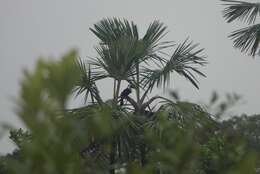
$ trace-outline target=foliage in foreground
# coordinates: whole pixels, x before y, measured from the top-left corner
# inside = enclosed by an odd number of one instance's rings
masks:
[[[21,130],[12,131],[11,138],[17,145],[17,150],[13,153],[1,158],[0,172],[4,174],[21,174],[36,173],[41,174],[110,173],[131,173],[135,174],[150,173],[193,173],[197,174],[216,173],[241,173],[245,174],[256,173],[259,150],[252,144],[259,144],[258,137],[254,134],[250,137],[257,139],[247,140],[251,144],[246,144],[241,140],[249,135],[241,129],[248,129],[257,122],[254,119],[248,123],[241,120],[251,120],[251,118],[243,118],[239,121],[230,120],[222,124],[216,121],[198,105],[186,102],[177,102],[169,101],[163,104],[161,109],[150,117],[137,115],[120,107],[115,108],[111,102],[105,102],[101,105],[94,103],[82,108],[66,111],[66,104],[73,88],[78,83],[79,71],[75,62],[77,55],[75,51],[71,51],[58,62],[38,60],[36,69],[32,72],[25,72],[18,104],[17,113],[28,128],[29,132],[25,132]],[[240,130],[246,134],[241,137]],[[113,157],[113,164],[111,164],[111,157]],[[250,125],[241,126],[246,123]],[[250,130],[248,132],[254,133]]]

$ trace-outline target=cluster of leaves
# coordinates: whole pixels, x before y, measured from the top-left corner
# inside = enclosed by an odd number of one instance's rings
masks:
[[[28,129],[31,135],[29,136],[21,131],[11,132],[11,137],[15,142],[19,148],[19,158],[8,158],[6,167],[10,173],[79,173],[80,165],[80,159],[77,154],[77,144],[73,144],[74,136],[80,127],[80,124],[76,124],[75,121],[63,118],[66,114],[64,111],[70,93],[78,80],[79,72],[75,64],[77,54],[74,50],[63,56],[61,60],[57,62],[53,61],[47,61],[39,60],[34,72],[24,71],[24,79],[21,84],[21,92],[18,102],[17,113]],[[83,132],[81,134],[77,134],[79,137]]]

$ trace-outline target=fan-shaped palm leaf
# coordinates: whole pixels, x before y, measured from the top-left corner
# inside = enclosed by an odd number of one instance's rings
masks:
[[[80,59],[78,59],[77,64],[80,71],[80,74],[81,76],[79,81],[78,84],[75,89],[76,93],[77,96],[84,92],[85,92],[85,102],[87,101],[89,94],[93,103],[94,101],[94,99],[99,103],[103,102],[99,94],[99,91],[95,83],[96,80],[103,78],[102,76],[98,75],[95,76],[95,74],[91,72],[90,66],[87,68],[86,64]]]
[[[109,19],[111,18],[105,18],[93,26],[95,27],[90,29],[101,41],[101,43],[106,44],[116,41],[122,38],[122,37],[133,38],[137,40],[139,39],[137,27],[132,21],[131,23],[126,20],[121,20],[117,18]]]
[[[130,38],[122,38],[119,40],[114,42],[113,44],[109,45],[101,45],[95,49],[97,50],[98,56],[96,59],[92,59],[91,65],[92,64],[97,68],[99,73],[116,79],[117,80],[127,80],[128,78],[129,77],[134,75],[135,73],[134,65],[138,58],[138,53],[137,40],[134,40]]]
[[[143,62],[147,63],[147,61],[152,61],[156,64],[161,64],[166,61],[162,55],[166,55],[165,54],[163,51],[164,49],[175,46],[173,41],[161,41],[163,38],[167,33],[166,31],[167,27],[162,23],[156,20],[149,25],[149,26],[144,36],[141,40],[143,47],[142,47],[144,51],[142,52],[146,54],[144,54],[140,56],[140,61]]]
[[[235,20],[239,19],[239,20],[247,22],[249,24],[255,23],[256,17],[260,15],[260,3],[253,3],[241,1],[229,0],[222,0],[222,1],[227,3],[223,5],[225,5],[229,6],[225,8],[223,12],[224,17],[227,21],[228,22],[232,22]]]
[[[199,56],[199,54],[204,50],[202,49],[194,50],[197,48],[198,44],[192,44],[194,43],[186,41],[179,45],[171,57],[170,60],[165,63],[164,66],[154,70],[152,69],[147,68],[143,71],[142,75],[144,80],[143,80],[146,86],[147,86],[151,89],[153,88],[155,84],[159,86],[163,85],[164,87],[170,80],[170,74],[174,71],[188,79],[196,88],[199,88],[197,83],[196,77],[192,74],[195,73],[201,76],[205,77],[206,76],[195,67],[198,66],[202,66],[206,64],[205,57],[203,56]]]
[[[154,50],[155,48],[156,52],[158,50],[158,46],[163,46],[163,48],[166,43],[170,43],[168,42],[159,42],[167,33],[166,31],[167,27],[162,23],[156,20],[157,21],[152,22],[149,26],[142,40],[143,40],[146,45],[151,49],[149,50]]]
[[[250,52],[249,54],[253,56],[255,56],[256,53],[259,47],[260,41],[260,24],[258,24],[238,30],[234,31],[229,37],[234,40],[234,46],[237,48],[241,49],[242,52]]]
[[[223,10],[223,15],[227,22],[232,22],[238,19],[239,20],[246,22],[250,24],[254,23],[258,15],[259,17],[260,15],[260,3],[253,3],[241,1],[229,0],[223,0],[221,1],[226,2],[227,7]],[[244,28],[238,30],[233,32],[229,37],[233,39],[234,45],[234,47],[238,48],[243,52],[249,52],[249,55],[254,56],[259,48],[258,49],[260,42],[260,24],[257,24],[252,26]]]

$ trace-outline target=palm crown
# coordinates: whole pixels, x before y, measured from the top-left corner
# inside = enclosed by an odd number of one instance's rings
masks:
[[[156,96],[145,102],[147,94],[156,87],[164,87],[169,84],[171,74],[175,72],[189,80],[196,88],[199,88],[195,74],[206,77],[203,73],[198,70],[198,66],[202,66],[206,64],[205,56],[200,55],[204,49],[198,49],[198,44],[193,44],[193,42],[186,40],[180,44],[174,44],[173,42],[165,41],[161,41],[167,33],[166,31],[167,27],[162,23],[158,21],[155,21],[150,24],[143,37],[139,36],[137,26],[132,22],[115,18],[111,19],[104,19],[94,25],[94,27],[90,29],[100,40],[99,44],[96,48],[98,55],[96,58],[92,58],[90,63],[91,69],[86,70],[87,66],[81,63],[80,64],[81,69],[83,69],[82,79],[77,87],[78,93],[86,92],[86,94],[91,94],[92,99],[100,101],[96,86],[95,85],[95,81],[105,78],[110,78],[114,79],[114,104],[118,101],[121,83],[123,81],[127,81],[133,87],[136,94],[136,101],[130,97],[126,98],[134,108],[137,111],[142,111],[155,100],[162,97]],[[175,48],[171,55],[169,55],[164,52],[166,48]],[[89,75],[85,75],[87,71]]]

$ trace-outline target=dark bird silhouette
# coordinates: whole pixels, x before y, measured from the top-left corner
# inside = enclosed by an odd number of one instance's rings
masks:
[[[132,92],[131,86],[129,86],[121,92],[120,97],[120,105],[121,107],[124,103],[124,99]]]
[[[95,152],[96,154],[99,149],[99,144],[95,142],[91,142],[88,146],[83,149],[80,153],[83,158],[86,156],[84,155],[93,155]]]

